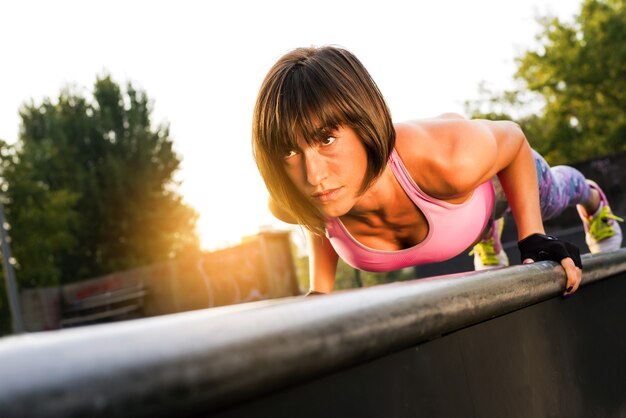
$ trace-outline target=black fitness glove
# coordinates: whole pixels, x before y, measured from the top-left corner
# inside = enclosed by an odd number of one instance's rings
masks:
[[[535,233],[518,242],[522,262],[529,258],[535,261],[540,261],[549,260],[559,262],[565,258],[571,257],[577,267],[582,268],[582,264],[579,249],[574,245],[568,242],[559,239],[553,236],[540,234]]]
[[[319,292],[314,290],[310,290],[304,295],[305,297],[312,296],[321,295],[325,295],[325,293]]]

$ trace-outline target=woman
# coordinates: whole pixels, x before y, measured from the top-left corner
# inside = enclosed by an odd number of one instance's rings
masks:
[[[592,252],[612,250],[621,246],[621,232],[601,190],[571,167],[550,170],[544,160],[532,150],[519,126],[509,121],[466,120],[459,115],[446,114],[436,118],[394,124],[382,95],[367,71],[354,55],[340,47],[298,48],[281,57],[267,75],[260,89],[253,117],[253,146],[258,167],[270,194],[270,209],[278,219],[307,227],[310,252],[311,292],[328,293],[332,291],[338,257],[356,268],[372,271],[389,271],[410,266],[449,259],[476,245],[476,268],[508,264],[499,243],[498,224],[507,202],[516,222],[522,261],[553,260],[561,263],[567,275],[566,297],[578,289],[582,275],[579,251],[571,244],[546,235],[541,216],[555,216],[568,206],[577,204],[587,230],[603,230],[598,237],[587,234]],[[497,252],[483,251],[491,244]],[[503,193],[494,193],[501,186]]]

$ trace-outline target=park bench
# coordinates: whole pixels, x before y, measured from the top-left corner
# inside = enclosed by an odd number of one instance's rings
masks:
[[[140,317],[144,302],[144,298],[147,292],[143,284],[138,284],[119,289],[98,294],[70,302],[63,301],[62,306],[62,318],[60,323],[62,328],[83,325]]]

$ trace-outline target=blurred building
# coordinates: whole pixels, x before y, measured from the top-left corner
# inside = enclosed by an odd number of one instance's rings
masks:
[[[261,300],[300,295],[291,249],[290,232],[263,229],[259,234],[245,238],[240,245],[191,257],[179,259],[128,271],[119,272],[59,287],[30,289],[23,291],[21,296],[26,331],[37,331],[167,314]]]

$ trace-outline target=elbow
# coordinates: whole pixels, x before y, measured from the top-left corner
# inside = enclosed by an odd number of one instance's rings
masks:
[[[506,131],[509,137],[512,138],[516,142],[521,145],[528,142],[525,134],[519,124],[513,121],[501,121],[506,124]]]

